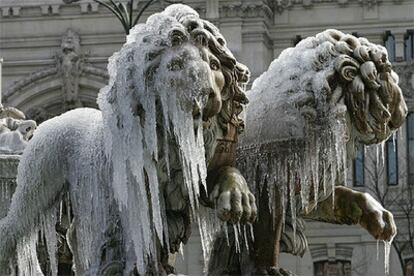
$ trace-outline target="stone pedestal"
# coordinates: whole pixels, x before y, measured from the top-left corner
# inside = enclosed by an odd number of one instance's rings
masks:
[[[6,216],[12,196],[15,190],[16,186],[17,167],[20,159],[20,155],[8,155],[0,154],[0,219]]]

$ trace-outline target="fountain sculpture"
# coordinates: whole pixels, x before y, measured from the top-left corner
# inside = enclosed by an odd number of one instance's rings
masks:
[[[280,248],[299,254],[307,247],[299,216],[306,216],[334,223],[359,223],[378,239],[391,241],[396,230],[392,215],[367,195],[341,187],[347,158],[351,157],[355,142],[376,143],[383,141],[403,122],[406,110],[397,82],[383,49],[364,40],[330,30],[302,42],[294,49],[287,49],[254,84],[249,94],[245,134],[240,137],[237,165],[243,171],[247,181],[236,167],[237,141],[245,126],[240,116],[248,101],[244,89],[249,77],[249,70],[237,61],[226,46],[226,41],[214,25],[200,18],[194,10],[184,5],[176,4],[168,7],[132,29],[123,48],[110,58],[108,68],[110,77],[109,84],[100,91],[98,98],[99,110],[84,108],[75,109],[41,124],[23,153],[18,169],[17,186],[7,216],[0,220],[0,276],[15,273],[16,261],[19,275],[41,275],[36,250],[39,231],[45,236],[52,275],[57,275],[56,249],[57,245],[55,226],[59,221],[58,207],[63,198],[67,199],[66,215],[71,222],[67,235],[76,275],[165,275],[175,271],[168,259],[189,238],[192,220],[198,222],[206,255],[215,232],[227,224],[233,224],[234,237],[248,245],[246,262],[224,257],[236,250],[245,250],[241,244],[219,251],[214,249],[210,264],[210,273],[281,274],[277,261]],[[225,239],[218,238],[214,245],[221,249]],[[258,200],[259,218],[256,222],[257,209],[254,198]],[[245,226],[254,222],[254,232]],[[355,200],[351,207],[345,203]],[[255,240],[248,239],[255,232]]]

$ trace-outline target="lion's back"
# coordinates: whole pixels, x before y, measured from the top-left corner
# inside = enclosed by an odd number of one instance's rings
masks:
[[[44,122],[35,130],[33,137],[24,151],[20,162],[18,171],[20,178],[26,178],[41,172],[44,177],[57,180],[60,178],[68,178],[67,172],[71,170],[76,161],[82,161],[83,165],[102,151],[103,128],[101,111],[90,108],[80,108],[72,110]]]

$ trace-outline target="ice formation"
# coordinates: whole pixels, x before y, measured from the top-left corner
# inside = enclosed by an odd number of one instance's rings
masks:
[[[163,173],[169,176],[170,162],[179,163],[183,173],[182,177],[193,214],[198,208],[199,184],[203,185],[206,177],[206,162],[204,158],[204,146],[201,121],[193,122],[192,113],[194,102],[202,103],[205,99],[203,84],[209,83],[205,78],[208,74],[199,55],[198,49],[189,43],[185,47],[169,48],[161,55],[155,52],[163,40],[168,41],[171,32],[163,31],[166,37],[160,37],[156,31],[147,29],[154,26],[156,30],[166,28],[172,31],[176,28],[182,28],[181,24],[177,24],[172,18],[157,15],[149,18],[146,25],[140,25],[134,28],[122,52],[110,60],[109,72],[116,77],[111,78],[110,85],[100,93],[99,103],[103,113],[105,127],[112,130],[105,142],[106,158],[113,160],[113,188],[122,213],[127,213],[126,221],[136,256],[156,256],[153,236],[157,236],[162,244],[169,237],[162,206],[165,206],[162,190],[165,185],[180,185],[168,183],[168,177],[161,183],[157,174],[159,163],[164,163]],[[141,273],[145,266],[142,258],[138,266]],[[152,206],[149,210],[139,206]],[[137,113],[131,117],[131,110]],[[152,195],[148,200],[146,193]],[[140,67],[136,64],[147,64]],[[149,73],[152,79],[148,82]]]
[[[240,165],[247,172],[248,182],[257,183],[256,187],[260,187],[260,183],[267,183],[267,187],[270,198],[274,198],[276,188],[281,189],[285,217],[287,209],[292,218],[294,232],[297,207],[305,212],[314,208],[317,202],[327,197],[334,191],[333,187],[339,183],[344,184],[346,165],[346,106],[337,99],[332,99],[333,95],[327,80],[330,75],[334,74],[334,63],[336,56],[330,55],[329,50],[332,44],[322,37],[311,37],[304,40],[294,48],[289,48],[282,52],[278,59],[274,60],[267,71],[254,81],[252,88],[248,93],[249,103],[246,110],[246,129],[241,138]],[[271,209],[276,208],[276,204],[273,200]],[[300,197],[295,196],[300,189]],[[334,117],[333,112],[339,113]]]
[[[357,144],[369,144],[380,143],[378,152],[384,153],[383,144],[403,122],[406,112],[406,106],[398,85],[398,79],[392,71],[385,49],[381,46],[372,44],[364,38],[358,38],[333,30],[328,30],[315,36],[303,40],[294,48],[287,48],[253,84],[252,89],[248,92],[249,104],[246,109],[246,129],[240,140],[238,164],[250,184],[256,188],[256,198],[266,192],[269,196],[269,208],[273,214],[277,214],[278,203],[276,197],[282,201],[283,223],[287,215],[291,216],[293,235],[295,237],[297,214],[307,214],[315,208],[317,204],[332,195],[334,201],[335,185],[346,185],[346,171],[348,163],[354,156]],[[274,215],[274,221],[280,218]]]
[[[98,101],[101,111],[85,108],[73,110],[43,123],[37,130],[22,157],[18,173],[18,186],[6,218],[0,220],[0,275],[6,274],[8,261],[16,248],[20,275],[36,275],[40,274],[36,254],[37,234],[40,230],[46,240],[52,274],[57,276],[56,247],[56,233],[54,227],[57,221],[59,202],[68,193],[72,205],[67,212],[74,214],[68,240],[72,251],[77,275],[89,274],[97,276],[101,258],[111,229],[118,229],[116,225],[121,224],[123,253],[126,260],[125,274],[136,267],[142,276],[150,266],[158,270],[159,247],[168,248],[170,239],[165,206],[172,203],[167,201],[189,202],[190,217],[200,222],[203,244],[206,248],[215,228],[204,227],[212,224],[198,212],[200,187],[204,186],[207,172],[203,136],[202,121],[193,118],[194,106],[201,108],[205,105],[210,82],[207,64],[203,61],[198,48],[192,43],[188,33],[178,20],[183,14],[198,17],[196,12],[184,5],[172,5],[163,12],[151,16],[146,23],[134,27],[121,50],[111,57],[108,66],[110,77],[109,84],[100,91]],[[179,197],[169,198],[165,188],[173,184],[181,192]],[[176,179],[172,179],[172,173],[182,172]]]

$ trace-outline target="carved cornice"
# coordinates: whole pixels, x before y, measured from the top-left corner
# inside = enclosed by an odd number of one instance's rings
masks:
[[[36,15],[42,16],[55,15],[59,15],[62,8],[70,6],[78,6],[81,14],[88,13],[97,13],[102,10],[107,12],[106,8],[99,4],[91,0],[87,1],[76,2],[76,3],[65,4],[63,0],[44,0],[40,1],[36,0],[19,1],[13,0],[0,0],[0,8],[2,17],[20,17],[22,9],[31,8],[38,8],[40,12]],[[138,7],[138,2],[135,2],[134,7],[135,11]]]
[[[237,4],[233,5],[229,4],[221,5],[219,10],[220,12],[220,18],[232,18],[236,17],[243,18],[272,18],[273,13],[270,7],[267,4],[259,3],[257,4]]]
[[[305,8],[310,8],[316,5],[326,3],[331,3],[336,4],[339,6],[345,6],[352,3],[356,3],[362,6],[367,6],[368,8],[372,8],[382,2],[384,0],[270,0],[271,4],[270,4],[274,11],[281,13],[286,9],[290,8],[294,6],[302,6]],[[399,4],[404,0],[391,0],[395,4]]]

